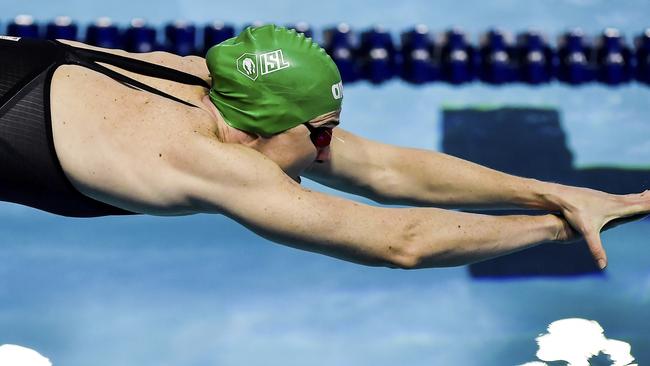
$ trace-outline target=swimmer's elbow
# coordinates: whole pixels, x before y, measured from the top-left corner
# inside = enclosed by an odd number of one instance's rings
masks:
[[[434,235],[430,235],[425,223],[417,220],[410,222],[401,229],[399,235],[388,248],[384,257],[386,267],[406,270],[448,267],[463,265],[468,263],[461,260],[455,260],[453,245],[445,245],[445,238]]]
[[[384,267],[395,269],[410,270],[422,268],[420,266],[420,262],[417,257],[407,256],[400,256],[394,257],[389,259],[384,262]]]
[[[417,225],[409,225],[404,230],[394,244],[390,244],[386,253],[385,258],[386,267],[400,269],[409,270],[423,268],[423,256],[420,250],[421,246],[419,242],[420,235],[416,234]]]
[[[370,181],[371,183],[362,187],[365,192],[364,196],[382,205],[402,204],[410,199],[406,190],[411,183],[405,180],[404,176],[398,169],[377,169]]]

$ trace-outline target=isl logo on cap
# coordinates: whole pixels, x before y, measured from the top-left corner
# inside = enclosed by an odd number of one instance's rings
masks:
[[[237,60],[237,70],[244,75],[254,81],[261,75],[265,75],[274,72],[287,68],[291,66],[289,62],[285,60],[281,49],[260,54],[246,53],[242,54]]]

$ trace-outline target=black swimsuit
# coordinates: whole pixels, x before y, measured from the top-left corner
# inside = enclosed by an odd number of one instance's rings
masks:
[[[142,61],[98,51],[79,48],[58,42],[21,38],[0,37],[0,201],[14,202],[56,214],[75,217],[90,217],[129,214],[133,213],[93,199],[82,194],[72,185],[65,175],[56,154],[52,136],[50,109],[50,87],[52,75],[58,66],[66,64],[79,65],[100,72],[129,87],[150,92],[189,106],[193,105],[96,63],[101,62],[144,75],[210,88],[205,81],[194,75]]]

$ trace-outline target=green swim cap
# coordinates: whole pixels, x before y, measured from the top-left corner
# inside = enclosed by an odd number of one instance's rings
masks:
[[[209,96],[228,124],[238,129],[264,136],[268,136],[287,130],[321,115],[341,109],[342,99],[342,86],[340,74],[334,62],[320,46],[296,31],[272,25],[266,25],[257,28],[249,27],[236,36],[210,48],[206,56],[206,62],[212,78],[212,85]]]

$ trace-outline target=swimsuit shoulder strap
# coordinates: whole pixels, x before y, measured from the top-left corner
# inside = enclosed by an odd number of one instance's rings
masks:
[[[167,93],[103,66],[99,62],[108,64],[133,72],[143,75],[177,82],[189,85],[195,85],[210,89],[210,85],[204,80],[195,75],[180,71],[167,67],[148,62],[100,51],[76,47],[57,42],[67,49],[64,63],[77,64],[89,68],[106,75],[119,82],[129,87],[150,92],[186,105],[196,107],[194,104],[187,102]]]

